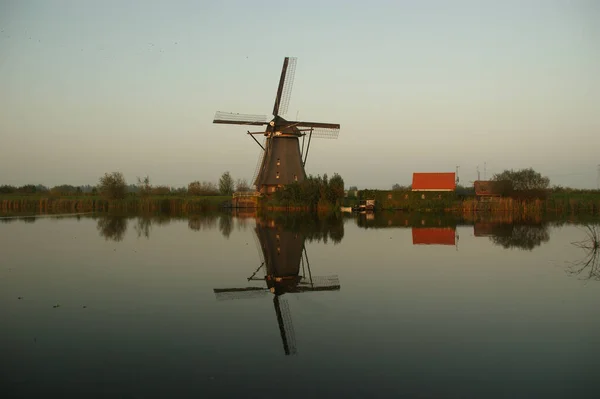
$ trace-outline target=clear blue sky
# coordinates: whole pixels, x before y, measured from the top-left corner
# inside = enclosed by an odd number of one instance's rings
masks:
[[[550,177],[553,184],[595,188],[600,152],[600,2],[592,0],[420,1],[161,1],[0,1],[0,184],[94,184],[104,172],[121,170],[129,182],[147,174],[155,184],[185,185],[194,180],[215,180],[227,169],[235,177],[252,178],[259,150],[240,126],[212,125],[215,110],[269,115],[272,108],[283,56],[299,57],[288,117],[342,124],[339,140],[313,140],[307,165],[308,174],[340,173],[348,185],[388,189],[393,183],[409,184],[413,171],[454,171],[459,164],[461,182],[474,181],[478,164],[482,175],[487,161],[487,177],[506,168],[532,167]]]

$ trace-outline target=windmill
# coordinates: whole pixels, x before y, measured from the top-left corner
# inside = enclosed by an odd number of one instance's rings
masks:
[[[291,316],[287,302],[282,296],[286,293],[304,293],[314,291],[340,291],[339,280],[337,276],[316,277],[312,275],[304,242],[306,238],[300,233],[283,230],[273,224],[263,224],[258,221],[255,231],[260,251],[261,264],[247,280],[266,282],[267,287],[214,288],[217,300],[225,300],[263,297],[270,293],[274,294],[273,303],[285,354],[292,355],[296,353],[295,336]],[[262,269],[264,276],[258,277]]]
[[[264,194],[274,192],[277,188],[293,182],[300,182],[306,178],[305,167],[309,149],[312,138],[326,138],[337,139],[339,132],[340,124],[300,121],[289,121],[283,118],[288,109],[296,66],[296,58],[285,57],[273,109],[273,118],[268,122],[266,115],[257,115],[230,113],[217,111],[212,123],[257,126],[266,126],[265,132],[246,132],[260,146],[261,150],[253,182],[259,192]],[[265,138],[262,144],[253,136],[263,134]],[[300,138],[302,138],[302,144],[300,147]]]

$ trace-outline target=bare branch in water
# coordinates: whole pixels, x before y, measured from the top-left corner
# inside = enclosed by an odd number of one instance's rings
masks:
[[[593,280],[600,281],[600,228],[596,225],[586,224],[584,229],[580,229],[586,234],[585,240],[573,242],[571,244],[585,251],[585,256],[580,260],[575,262],[571,262],[567,272],[570,275],[582,275],[584,280]]]

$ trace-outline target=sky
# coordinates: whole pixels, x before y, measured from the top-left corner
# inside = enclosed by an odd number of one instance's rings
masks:
[[[284,56],[298,57],[288,118],[342,124],[338,140],[312,140],[306,168],[310,175],[339,173],[349,187],[389,189],[393,184],[410,185],[412,172],[459,172],[461,185],[477,180],[477,168],[482,179],[507,169],[533,168],[551,179],[551,184],[596,189],[600,158],[600,2],[594,0],[416,1],[196,1],[118,1],[0,0],[0,184],[96,184],[104,172],[121,171],[129,183],[147,174],[153,184],[185,186],[192,181],[216,181],[224,171],[248,180],[253,177],[260,149],[248,136],[244,126],[211,124],[215,111],[271,115]]]

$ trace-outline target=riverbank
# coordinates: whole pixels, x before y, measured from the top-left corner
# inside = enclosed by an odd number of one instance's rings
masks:
[[[401,191],[365,191],[359,193],[359,198],[348,198],[344,200],[343,206],[353,206],[358,205],[360,199],[375,199],[375,210],[401,210],[409,212],[444,212],[453,213],[494,212],[529,213],[584,213],[600,215],[600,192],[586,193],[548,193],[544,199],[515,197],[481,198],[473,196],[459,196],[451,192],[441,193]]]
[[[59,197],[30,195],[32,196],[20,196],[6,195],[0,197],[0,212],[23,212],[27,211],[44,213],[49,212],[106,212],[110,211],[131,212],[165,212],[170,213],[179,212],[186,213],[201,212],[219,209],[224,206],[231,200],[231,196],[212,196],[196,197],[188,196],[184,197],[168,196],[143,197],[133,196],[120,200],[108,200],[101,197],[91,196],[71,196]]]
[[[470,214],[488,212],[492,213],[533,214],[547,213],[562,214],[573,214],[582,213],[600,216],[600,193],[582,194],[551,193],[544,199],[495,198],[484,200],[473,197],[459,197],[452,193],[427,193],[392,191],[371,191],[362,193],[362,198],[376,199],[376,211],[437,212]],[[231,196],[156,196],[142,197],[133,195],[121,200],[108,200],[98,196],[47,196],[39,195],[0,195],[0,212],[36,212],[40,213],[57,212],[106,212],[110,211],[129,212],[145,212],[188,213],[213,211],[231,207]],[[275,201],[272,199],[259,201],[258,206],[261,211],[272,212],[310,212],[310,207],[300,203]],[[328,203],[320,203],[314,211],[329,213],[338,211],[340,207],[335,207]],[[359,198],[345,198],[342,206],[353,206],[359,203]]]

